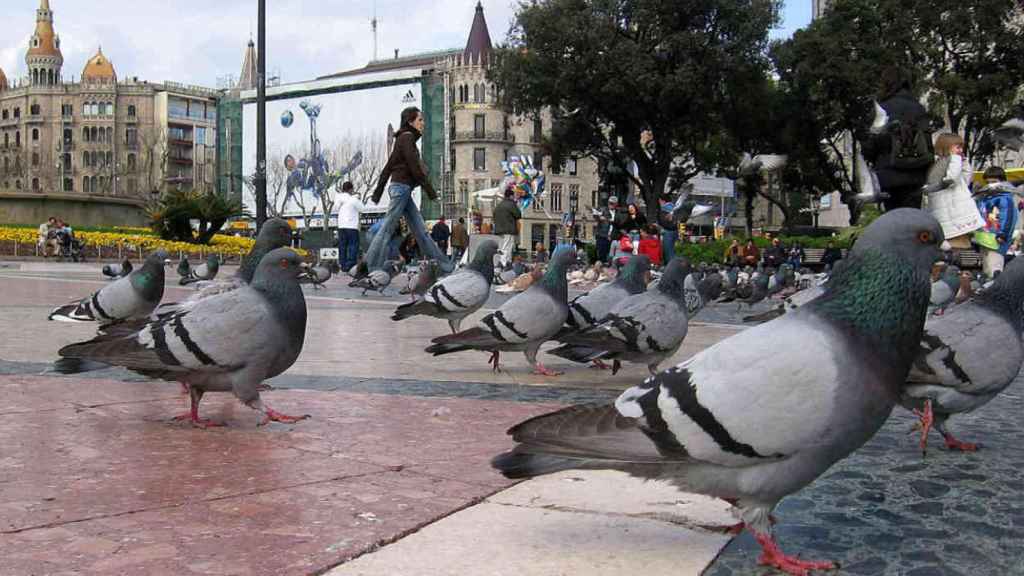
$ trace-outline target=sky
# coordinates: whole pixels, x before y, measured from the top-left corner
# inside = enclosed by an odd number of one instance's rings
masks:
[[[167,80],[213,87],[226,75],[239,76],[246,43],[256,30],[256,0],[103,0],[49,0],[64,53],[64,78],[78,77],[85,63],[100,47],[114,65],[119,78],[138,77],[155,83]],[[475,0],[273,0],[267,3],[267,77],[279,76],[282,82],[296,82],[362,66],[373,57],[373,40],[370,23],[375,11],[378,19],[378,56],[410,53],[464,46],[474,14]],[[25,74],[24,56],[34,28],[38,0],[4,0],[4,25],[0,34],[0,65],[10,80]],[[514,12],[515,0],[482,0],[492,39],[496,44],[505,36]],[[783,26],[772,37],[783,38],[810,22],[810,0],[786,0]]]

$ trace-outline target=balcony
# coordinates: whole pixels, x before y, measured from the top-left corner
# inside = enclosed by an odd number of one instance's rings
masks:
[[[487,142],[515,144],[515,135],[501,131],[456,131],[454,135],[453,141],[457,143],[464,142]]]
[[[25,121],[28,124],[43,124],[45,121],[45,116],[41,115],[30,115],[26,116]]]
[[[169,137],[167,141],[169,144],[179,146],[185,146],[190,148],[194,145],[194,141],[190,139],[179,138]]]
[[[190,166],[193,164],[193,160],[190,158],[184,158],[169,156],[168,161],[174,164],[181,165],[186,165]]]

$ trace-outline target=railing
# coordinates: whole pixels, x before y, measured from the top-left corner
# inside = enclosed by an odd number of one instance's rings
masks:
[[[515,137],[513,134],[500,131],[473,131],[459,131],[455,132],[453,140],[456,142],[477,141],[485,142],[483,141],[506,143],[515,143]]]

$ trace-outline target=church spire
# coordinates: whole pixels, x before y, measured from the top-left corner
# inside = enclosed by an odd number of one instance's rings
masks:
[[[257,68],[258,60],[253,40],[250,37],[245,53],[242,68],[236,89],[241,90],[246,90],[255,89],[258,75]]]
[[[463,64],[482,65],[486,66],[489,62],[492,49],[491,41],[481,2],[478,1],[472,25],[466,47],[463,54]]]

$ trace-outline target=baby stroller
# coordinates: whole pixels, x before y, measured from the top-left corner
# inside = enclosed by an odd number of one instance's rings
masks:
[[[85,258],[84,251],[85,243],[74,238],[73,231],[61,230],[56,232],[59,251],[58,256],[59,261],[69,258],[76,262],[84,262]]]

